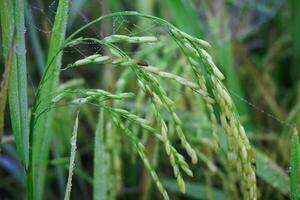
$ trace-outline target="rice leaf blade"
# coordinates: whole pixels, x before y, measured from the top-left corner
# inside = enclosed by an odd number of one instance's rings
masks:
[[[122,6],[121,1],[115,0],[108,0],[107,3],[109,8],[111,12],[117,12],[122,10]]]
[[[296,130],[294,130],[291,141],[291,174],[290,181],[291,199],[294,200],[298,200],[299,198],[298,192],[299,182],[299,155],[300,157],[299,150],[299,139],[298,134]]]
[[[93,199],[96,200],[105,200],[107,199],[106,192],[106,172],[105,159],[106,157],[104,147],[104,115],[103,110],[101,107],[99,114],[98,122],[97,125],[95,133],[95,137],[94,158],[94,167],[93,188]]]
[[[8,93],[8,86],[10,74],[13,58],[13,50],[15,45],[14,40],[16,39],[13,39],[12,44],[10,48],[9,52],[5,61],[5,69],[3,75],[3,79],[0,85],[0,144],[2,143],[2,139],[4,128],[4,124],[5,118],[4,120],[6,105]],[[0,150],[1,152],[1,148],[0,146]]]
[[[13,57],[9,81],[9,102],[11,118],[12,125],[18,154],[20,159],[23,163],[26,169],[28,167],[29,159],[29,136],[28,115],[27,80],[26,55],[25,41],[24,32],[25,28],[24,21],[24,2],[21,0],[2,0],[0,2],[1,12],[1,21],[2,27],[3,50],[4,56],[7,60],[9,49],[13,39],[13,32],[15,35],[15,47],[13,51]]]
[[[174,23],[181,29],[186,32],[194,36],[201,37],[203,37],[204,34],[202,28],[202,24],[200,20],[199,20],[193,4],[190,0],[184,0],[186,1],[178,0],[168,0],[167,2],[172,14],[173,20],[174,18]]]
[[[299,39],[300,31],[299,27],[300,23],[300,1],[296,0],[291,0],[291,23],[291,32],[293,45],[294,51],[294,60],[293,73],[294,77],[292,77],[296,80],[299,80],[299,76],[300,70],[299,66],[300,60],[300,37]]]
[[[41,199],[43,191],[45,175],[48,161],[48,155],[52,133],[51,128],[53,117],[53,109],[46,112],[43,112],[51,107],[51,95],[56,91],[58,83],[59,71],[61,64],[62,53],[61,50],[64,42],[68,16],[69,0],[60,0],[58,6],[53,27],[47,59],[46,66],[36,94],[35,100],[32,111],[31,123],[32,139],[32,150],[31,154],[32,164],[32,171],[34,190],[34,199]]]
[[[262,152],[256,149],[255,149],[256,169],[257,176],[259,177],[275,188],[279,191],[284,194],[288,194],[290,191],[289,184],[289,180],[290,182],[288,175],[275,163],[266,155]]]
[[[64,200],[69,200],[70,198],[71,191],[72,185],[72,179],[74,171],[75,165],[75,160],[77,145],[76,146],[78,131],[78,118],[79,114],[78,112],[76,118],[75,123],[73,129],[71,140],[71,152],[69,166],[69,171],[67,184],[65,194]]]
[[[198,200],[204,199],[208,199],[209,197],[209,193],[207,190],[207,186],[203,184],[198,183],[188,182],[186,180],[186,191],[184,195],[184,196],[193,198],[194,199],[200,199]],[[176,180],[174,179],[162,179],[162,184],[168,189],[172,191],[177,192],[179,193],[180,191],[177,186]],[[227,199],[225,194],[221,191],[213,188],[212,190],[212,194],[214,199],[222,200],[226,200]]]

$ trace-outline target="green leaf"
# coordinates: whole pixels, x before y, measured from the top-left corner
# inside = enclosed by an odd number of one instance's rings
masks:
[[[29,137],[28,114],[28,110],[27,83],[26,54],[25,41],[25,37],[24,32],[25,28],[24,21],[24,0],[1,0],[0,5],[1,21],[2,29],[3,51],[6,60],[8,56],[8,52],[13,40],[13,35],[15,35],[15,49],[12,51],[14,52],[12,56],[13,57],[10,75],[9,86],[9,101],[11,120],[14,135],[17,149],[20,160],[22,161],[27,169],[29,161]]]
[[[288,194],[290,190],[289,185],[289,178],[287,174],[275,163],[266,155],[258,150],[255,150],[256,166],[256,172],[259,177],[275,188],[279,191],[284,194]]]
[[[79,114],[78,112],[76,118],[75,123],[73,129],[71,140],[71,152],[69,166],[69,171],[67,184],[65,194],[64,200],[68,200],[70,199],[70,195],[72,186],[72,181],[73,173],[75,165],[76,147],[77,149],[76,141],[77,143],[78,125],[78,118]]]
[[[292,136],[291,143],[291,162],[290,160],[291,168],[290,187],[291,193],[291,199],[293,200],[297,200],[299,199],[298,195],[299,177],[299,139],[298,134],[296,129],[295,129]]]
[[[299,66],[300,60],[300,37],[299,39],[300,31],[299,27],[300,23],[300,1],[298,0],[292,0],[290,1],[291,11],[291,31],[293,46],[294,61],[293,72],[294,79],[295,81],[299,80],[299,76],[300,70]]]
[[[168,6],[170,8],[172,15],[173,20],[174,18],[174,23],[181,29],[186,32],[194,36],[199,37],[203,37],[202,25],[199,19],[196,11],[191,0],[167,0]]]
[[[13,38],[12,44],[10,48],[9,52],[5,61],[5,69],[3,75],[3,79],[0,85],[0,144],[2,143],[2,139],[4,128],[4,124],[5,118],[4,120],[7,100],[8,86],[12,63],[13,61],[13,57],[15,46],[15,38]],[[1,150],[1,145],[0,147],[0,152]]]
[[[117,0],[109,0],[107,1],[108,5],[108,6],[111,12],[118,12],[122,10],[122,6],[121,1]]]
[[[203,184],[189,182],[185,181],[186,187],[186,193],[181,195],[185,195],[185,196],[197,199],[208,199],[209,197],[209,192],[207,186]],[[176,192],[181,193],[177,185],[177,184],[176,180],[172,179],[162,179],[162,184],[169,190]],[[221,191],[217,189],[213,188],[210,190],[212,191],[213,199],[221,200],[225,200],[227,199],[225,194]]]
[[[57,13],[55,17],[55,21],[53,27],[45,70],[36,93],[32,110],[31,125],[32,139],[32,150],[31,155],[32,163],[32,171],[34,191],[33,199],[41,199],[43,191],[44,181],[46,174],[48,159],[49,148],[52,134],[51,128],[53,117],[53,111],[51,108],[51,98],[56,91],[58,83],[59,71],[60,71],[62,54],[61,50],[64,42],[67,22],[68,14],[68,0],[60,0],[58,6]]]
[[[105,159],[106,157],[104,147],[104,115],[103,110],[101,107],[99,114],[96,130],[95,135],[94,159],[94,167],[93,188],[93,199],[96,200],[105,200],[107,199],[106,192],[106,172]]]

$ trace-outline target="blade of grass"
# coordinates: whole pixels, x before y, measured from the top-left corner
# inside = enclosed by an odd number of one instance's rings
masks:
[[[55,158],[59,159],[65,154],[66,148],[68,145],[70,136],[72,133],[72,128],[74,125],[74,120],[72,119],[74,115],[73,113],[73,109],[69,107],[63,106],[64,107],[57,108],[57,112],[55,112],[53,127],[54,132],[53,141],[52,146],[51,144],[51,149],[53,156],[54,160]],[[56,170],[57,179],[57,183],[59,187],[59,199],[63,199],[64,198],[65,188],[65,180],[66,174],[64,169],[63,166],[59,165],[55,165],[54,167]],[[61,91],[67,88],[69,84],[72,84],[72,82],[67,82],[65,83],[60,85],[58,90]],[[62,101],[62,105],[66,104]],[[82,116],[82,112],[81,110],[81,114]]]
[[[289,178],[287,174],[275,163],[266,155],[260,151],[256,149],[255,150],[256,170],[257,176],[259,177],[275,188],[279,191],[284,194],[288,194],[290,190],[289,187]]]
[[[142,13],[148,14],[152,15],[153,14],[154,2],[153,0],[149,0],[147,1],[138,1],[136,6],[137,10],[138,11]]]
[[[66,176],[65,177],[65,173],[62,167],[60,166],[55,166],[55,173],[57,176],[57,182],[59,189],[59,199],[63,199],[65,191],[65,185],[64,181]],[[53,143],[54,148],[51,148],[51,150],[53,154],[53,159],[62,157],[59,151],[59,148],[55,148],[59,145],[56,139]]]
[[[299,198],[299,189],[298,191],[299,183],[299,167],[300,169],[299,162],[299,155],[300,157],[299,150],[299,139],[298,134],[296,129],[295,129],[292,136],[291,143],[291,164],[291,177],[290,181],[291,199],[294,200],[298,200]]]
[[[12,44],[10,48],[9,52],[5,61],[5,69],[3,75],[3,79],[0,85],[1,85],[0,92],[0,146],[2,143],[2,139],[4,127],[4,118],[6,106],[8,89],[8,86],[10,74],[13,58],[13,51],[15,48],[15,38],[13,38]],[[1,150],[1,145],[0,147],[0,152]]]
[[[58,6],[52,31],[51,39],[47,59],[45,70],[38,88],[34,102],[32,111],[31,124],[32,138],[31,136],[32,144],[31,160],[32,170],[32,186],[34,186],[32,193],[34,199],[41,199],[42,196],[48,160],[48,156],[52,132],[51,126],[53,118],[53,111],[51,110],[47,112],[43,113],[51,105],[51,95],[56,91],[58,83],[59,71],[61,64],[62,53],[61,50],[65,37],[68,14],[68,10],[69,4],[68,0],[60,0]],[[39,116],[40,112],[44,114]]]
[[[299,39],[300,31],[299,27],[300,25],[300,1],[298,0],[292,0],[290,1],[291,11],[291,31],[293,44],[294,52],[293,50],[294,56],[294,62],[293,73],[295,80],[299,80],[300,69],[299,64],[300,66],[300,37]]]
[[[29,161],[29,130],[28,125],[27,82],[27,77],[26,60],[25,37],[24,32],[25,28],[24,21],[24,4],[23,0],[1,0],[0,3],[1,23],[2,27],[3,51],[6,60],[8,56],[9,47],[12,43],[13,35],[12,33],[15,33],[15,41],[16,45],[13,51],[14,52],[9,83],[9,104],[10,108],[11,120],[18,154],[21,161],[25,166],[27,168]]]
[[[95,134],[95,138],[94,157],[94,167],[93,188],[93,199],[96,200],[105,200],[107,199],[106,190],[106,170],[105,159],[106,157],[104,147],[104,115],[103,110],[101,107],[99,114],[98,121]]]
[[[107,0],[107,3],[110,10],[110,12],[118,12],[122,10],[122,6],[121,1],[115,0]]]
[[[168,7],[170,8],[174,22],[179,28],[193,36],[199,37],[203,37],[202,23],[201,22],[198,18],[198,16],[193,4],[190,0],[167,0]]]
[[[189,182],[186,181],[186,191],[184,195],[183,193],[184,196],[189,197],[196,199],[209,199],[209,191],[207,190],[207,186],[204,184],[195,183]],[[168,189],[175,192],[180,192],[177,185],[176,180],[170,179],[163,179],[162,182],[163,185]],[[224,200],[226,200],[227,199],[225,194],[221,191],[217,189],[213,188],[212,189],[212,193],[213,199]]]
[[[75,123],[73,129],[73,131],[71,139],[71,152],[69,166],[69,171],[67,184],[65,194],[64,200],[68,200],[70,199],[70,195],[72,186],[72,181],[73,173],[75,165],[76,147],[77,149],[76,141],[77,143],[78,125],[78,118],[79,114],[78,112],[76,118]]]

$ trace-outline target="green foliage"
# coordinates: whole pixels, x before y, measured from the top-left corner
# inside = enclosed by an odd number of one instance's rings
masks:
[[[2,139],[4,128],[4,124],[5,118],[4,118],[6,106],[8,89],[8,85],[10,76],[11,66],[12,68],[13,56],[15,47],[15,43],[14,39],[16,38],[13,38],[12,44],[9,51],[5,61],[5,70],[3,75],[3,79],[0,85],[1,85],[0,92],[0,115],[0,143],[2,143]],[[1,146],[0,149],[1,151]]]
[[[298,135],[297,130],[294,130],[291,141],[291,176],[290,181],[291,199],[294,200],[298,200],[299,198],[299,168],[300,170],[299,161],[300,155],[299,150],[300,152],[299,145],[299,139]]]
[[[265,181],[277,189],[284,194],[288,194],[290,190],[289,185],[289,178],[287,174],[275,163],[266,155],[258,150],[257,150],[255,151],[256,161],[257,175],[260,177]]]
[[[299,105],[293,105],[300,96],[295,88],[299,85],[297,77],[298,11],[298,1],[283,2],[279,1],[248,2],[236,1],[215,1],[169,0],[165,2],[153,0],[135,2],[110,0],[106,1],[37,1],[25,6],[26,27],[24,24],[24,2],[0,0],[2,41],[3,62],[6,66],[0,94],[0,132],[4,124],[4,135],[1,146],[0,168],[6,171],[0,174],[0,196],[9,199],[23,199],[26,191],[28,199],[70,199],[71,195],[76,199],[136,199],[138,195],[141,200],[158,198],[170,199],[285,199],[289,196],[298,200],[299,146],[297,133],[289,137],[288,130],[299,126]],[[10,115],[4,112],[8,79],[10,86],[9,93]],[[77,139],[78,115],[74,125],[72,119],[79,108],[81,113],[80,134]],[[4,123],[4,116],[10,116],[12,127]],[[295,75],[293,80],[284,75],[292,71]],[[283,23],[290,21],[290,29],[283,29]],[[69,141],[73,126],[70,161]],[[179,29],[160,17],[170,19]],[[140,10],[144,14],[121,10]],[[25,176],[26,190],[22,181],[23,172]],[[290,164],[290,177],[285,172]],[[13,73],[9,79],[9,65]],[[28,53],[26,66],[25,57],[26,49]],[[212,45],[202,39],[211,40]],[[21,168],[15,161],[20,160]],[[280,5],[276,10],[272,5]],[[46,62],[43,56],[48,53]],[[29,113],[27,100],[31,108]],[[66,28],[68,33],[65,40]]]
[[[26,169],[28,167],[29,159],[29,138],[28,117],[27,76],[25,40],[24,33],[25,28],[24,19],[24,1],[20,0],[9,1],[7,0],[1,0],[0,4],[1,10],[1,23],[3,28],[2,29],[3,51],[5,59],[7,59],[9,54],[9,50],[12,44],[15,43],[15,48],[13,49],[12,62],[9,84],[9,100],[11,119],[14,135],[19,156],[20,159],[23,163]]]
[[[168,134],[168,129],[164,121],[161,112],[164,107],[169,114],[170,118],[174,124],[174,129],[182,146],[190,157],[193,163],[196,164],[198,159],[195,151],[190,144],[185,135],[181,127],[182,123],[175,111],[175,104],[166,94],[164,88],[160,86],[157,80],[153,77],[152,73],[164,78],[171,79],[201,95],[211,113],[213,135],[214,145],[218,145],[217,126],[217,120],[214,114],[212,103],[217,103],[221,110],[221,125],[226,131],[227,135],[228,151],[227,155],[231,165],[241,165],[241,171],[246,174],[241,177],[243,182],[243,197],[256,199],[256,181],[254,169],[251,164],[252,160],[252,152],[251,147],[245,132],[236,115],[233,108],[233,103],[229,94],[222,82],[224,76],[215,65],[210,54],[205,50],[211,46],[205,41],[193,37],[179,30],[166,21],[153,16],[142,14],[135,12],[120,12],[102,16],[90,22],[76,31],[67,38],[65,45],[67,47],[78,45],[83,42],[92,41],[104,46],[108,48],[115,58],[96,54],[77,61],[67,67],[67,69],[89,64],[110,64],[122,67],[130,67],[132,71],[136,74],[138,81],[140,87],[145,94],[150,94],[151,100],[151,104],[161,126],[161,136],[154,134],[163,142],[180,190],[185,193],[185,184],[181,174],[181,170],[190,176],[194,175],[193,174],[183,156],[171,145]],[[139,37],[120,35],[115,34],[100,40],[96,38],[81,38],[73,39],[76,35],[85,29],[103,20],[115,16],[134,16],[148,19],[166,28],[186,57],[190,68],[194,75],[198,80],[197,84],[189,81],[179,76],[158,70],[154,67],[146,65],[145,67],[116,46],[112,43],[142,43],[157,42],[156,38],[149,36],[143,37]],[[131,130],[127,129],[117,116],[112,115],[114,124],[123,131],[131,140],[149,172],[153,180],[164,199],[169,199],[168,195],[161,184],[157,175],[146,156],[145,147],[134,134]],[[77,104],[95,103],[99,101],[115,98],[114,95],[102,90],[95,90],[93,91],[82,91],[81,94],[87,96],[71,101]],[[142,124],[144,124],[142,119],[124,110],[118,110],[118,113]],[[55,103],[71,91],[65,91],[54,98]],[[212,86],[213,97],[207,91],[206,80],[210,82]],[[205,75],[199,70],[203,63]],[[116,110],[109,109],[111,112]],[[234,157],[238,158],[235,162]]]
[[[200,200],[203,199],[209,199],[210,197],[210,191],[208,190],[212,190],[212,197],[213,199],[224,200],[228,199],[225,194],[217,189],[213,188],[209,188],[204,184],[195,183],[191,182],[186,182],[186,192],[184,195],[184,196],[189,197]],[[176,181],[171,179],[163,179],[162,182],[165,187],[171,191],[178,192],[180,192],[177,186],[176,185]]]
[[[195,37],[203,37],[203,26],[198,18],[198,15],[195,9],[191,0],[183,0],[185,1],[179,0],[168,0],[167,3],[169,8],[170,8],[174,22],[179,28]]]
[[[106,167],[105,163],[106,163],[107,156],[105,152],[104,133],[105,128],[104,119],[104,109],[100,108],[99,115],[96,129],[95,133],[94,154],[94,165],[93,186],[93,199],[96,200],[105,200],[107,199],[106,178]]]
[[[74,174],[75,163],[75,159],[77,146],[76,142],[77,143],[78,128],[79,118],[79,113],[78,111],[76,118],[73,129],[73,131],[71,139],[71,149],[70,158],[68,179],[66,188],[64,200],[69,200],[71,195],[72,182],[73,172]]]
[[[290,1],[291,13],[291,32],[293,44],[294,64],[294,70],[293,72],[295,80],[298,80],[299,78],[299,74],[300,52],[300,41],[299,37],[300,31],[299,32],[300,16],[300,2],[296,0],[292,0]]]
[[[46,65],[45,70],[36,93],[32,110],[31,123],[31,167],[32,177],[33,199],[41,199],[48,160],[48,156],[52,131],[53,110],[48,111],[51,100],[49,97],[56,91],[61,63],[62,52],[61,51],[65,37],[66,28],[68,13],[68,0],[61,0],[58,5],[57,12],[52,30],[52,32]]]

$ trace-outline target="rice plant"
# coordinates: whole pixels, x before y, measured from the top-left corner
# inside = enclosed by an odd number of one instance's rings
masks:
[[[299,198],[299,140],[297,134],[297,104],[294,112],[287,114],[278,106],[272,90],[265,97],[275,115],[248,101],[237,77],[239,73],[234,67],[233,43],[226,41],[221,46],[223,30],[230,36],[229,24],[225,28],[218,24],[227,21],[213,15],[213,6],[208,2],[201,3],[207,18],[208,27],[213,32],[212,39],[206,36],[203,19],[195,12],[198,7],[191,1],[169,1],[165,3],[148,0],[147,5],[160,5],[171,8],[171,14],[177,27],[168,20],[156,16],[135,11],[122,11],[125,2],[111,1],[100,5],[118,11],[99,14],[92,20],[81,14],[84,24],[78,25],[72,9],[79,10],[88,2],[62,0],[50,2],[47,7],[52,16],[43,9],[43,3],[39,2],[40,8],[30,1],[11,0],[0,0],[2,49],[4,68],[0,99],[0,139],[4,152],[18,160],[16,169],[9,167],[10,172],[20,183],[20,193],[14,195],[5,185],[3,191],[0,183],[0,197],[6,198],[47,199],[166,199],[272,199]],[[291,148],[268,156],[262,142],[257,142],[255,118],[251,120],[250,109],[255,109],[283,126],[285,134],[278,139],[278,146],[291,142]],[[29,36],[32,48],[26,42],[25,21],[32,22],[31,17],[36,14],[36,10],[46,17],[45,21],[53,21],[51,29],[41,20],[44,29],[32,25]],[[41,47],[46,45],[37,37],[40,32],[47,35],[47,59],[43,62]],[[290,176],[274,162],[282,156],[285,163],[290,162]],[[269,85],[264,85],[265,78],[257,75],[254,82],[259,84],[258,91],[268,90]],[[14,143],[5,139],[10,135],[4,132],[10,119]],[[141,3],[136,7],[150,14],[155,8],[147,9]],[[251,60],[240,51],[240,59],[251,65]],[[35,69],[42,76],[36,80],[30,75]],[[31,61],[31,51],[40,56],[38,61]],[[228,14],[222,2],[220,10],[229,21]],[[9,111],[5,110],[6,96],[8,96]],[[36,69],[28,64],[36,63]],[[284,157],[289,150],[290,156]],[[268,136],[262,135],[263,141]],[[237,5],[229,1],[229,5]]]

